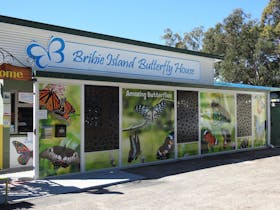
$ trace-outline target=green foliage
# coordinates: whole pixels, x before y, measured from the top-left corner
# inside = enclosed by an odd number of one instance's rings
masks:
[[[182,35],[181,35],[177,33],[173,33],[171,29],[167,28],[164,32],[165,34],[161,38],[165,40],[165,44],[172,47],[186,49],[193,50],[197,51],[202,49],[202,45],[204,36],[204,30],[203,26],[201,26],[194,28],[191,32],[187,32]]]
[[[178,157],[187,157],[195,155],[198,155],[198,143],[196,142],[192,142],[190,143],[184,143],[178,144]]]
[[[236,9],[220,23],[217,23],[213,28],[209,28],[206,32],[203,32],[203,27],[199,27],[181,36],[170,29],[165,30],[163,38],[168,46],[176,47],[193,50],[199,50],[206,53],[224,56],[223,61],[215,64],[215,78],[221,80],[231,82],[255,85],[278,86],[280,81],[280,21],[280,0],[271,0],[263,11],[261,21],[251,19],[250,15],[245,13],[240,9]]]

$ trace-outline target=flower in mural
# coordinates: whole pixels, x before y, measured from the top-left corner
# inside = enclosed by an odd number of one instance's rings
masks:
[[[65,44],[63,39],[61,38],[55,37],[51,37],[51,38],[48,44],[47,48],[46,48],[35,41],[32,41],[28,47],[27,46],[26,52],[28,56],[29,57],[34,60],[38,68],[43,69],[49,66],[50,63],[62,63],[64,60],[64,56],[63,51],[65,48]]]

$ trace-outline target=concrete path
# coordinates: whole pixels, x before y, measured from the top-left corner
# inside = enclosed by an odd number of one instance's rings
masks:
[[[8,198],[9,202],[13,201],[14,202],[26,200],[37,197],[68,193],[79,192],[90,188],[94,188],[98,187],[111,185],[143,179],[144,177],[140,175],[132,174],[116,169],[108,170],[92,172],[75,174],[52,178],[37,180],[33,180],[33,176],[34,172],[32,171],[19,172],[15,173],[1,174],[0,178],[8,177],[10,179],[8,191]],[[3,181],[0,185],[0,204],[5,202],[5,186]]]

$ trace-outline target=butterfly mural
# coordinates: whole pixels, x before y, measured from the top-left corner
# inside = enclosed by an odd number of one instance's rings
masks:
[[[215,147],[214,146],[218,144],[218,141],[216,137],[212,134],[210,130],[205,130],[203,134],[204,138],[204,139],[206,142],[209,150],[210,148],[211,150]]]
[[[64,98],[60,100],[60,105],[59,109],[55,110],[54,113],[57,114],[63,118],[63,119],[68,120],[70,118],[70,114],[74,114],[75,113],[75,109],[73,107],[66,99],[67,98]]]
[[[213,114],[212,116],[214,121],[223,122],[225,122],[230,123],[231,121],[231,117],[229,113],[223,106],[218,103],[214,102],[212,102],[211,105],[212,111],[213,109]]]
[[[264,110],[265,112],[265,98],[260,96],[255,96],[256,104],[256,110],[258,114],[261,114]]]
[[[229,130],[224,128],[222,128],[221,131],[223,138],[224,141],[223,142],[225,148],[228,144],[229,143],[231,142],[231,135]]]
[[[254,117],[255,125],[255,132],[256,138],[257,140],[261,140],[264,139],[265,133],[265,121],[260,122],[262,121],[255,115]]]
[[[241,149],[248,148],[249,147],[249,143],[248,139],[243,139],[241,142],[240,147]]]
[[[130,143],[130,148],[128,156],[128,161],[130,164],[133,160],[137,160],[138,157],[141,153],[141,149],[139,137],[137,133],[135,132],[133,136],[132,133],[129,137]]]
[[[64,56],[63,51],[65,48],[65,43],[63,39],[61,38],[52,36],[48,44],[47,48],[44,47],[39,44],[35,41],[32,41],[28,47],[26,49],[27,56],[34,60],[38,68],[43,69],[49,66],[49,64],[54,63],[62,63],[64,60]]]
[[[164,159],[168,159],[170,154],[173,149],[174,141],[174,132],[171,132],[165,139],[163,145],[160,146],[157,152],[157,159],[164,160]]]
[[[48,148],[39,154],[41,158],[49,160],[53,164],[55,168],[63,167],[64,168],[68,167],[71,165],[79,165],[80,163],[80,158],[78,153],[74,150],[65,146],[54,146]]]
[[[70,114],[74,114],[75,113],[75,109],[74,108],[69,101],[68,102],[64,96],[61,100],[58,96],[53,88],[52,88],[47,87],[39,91],[39,103],[41,107],[45,107],[47,110],[56,114],[62,118],[62,119],[67,120],[70,118]]]
[[[39,91],[39,102],[40,106],[41,106],[45,107],[48,111],[52,111],[51,112],[59,109],[60,107],[60,100],[54,90],[55,89],[45,88]]]
[[[26,145],[18,141],[14,141],[12,142],[16,150],[19,155],[18,159],[17,159],[19,164],[22,165],[26,165],[30,159],[31,158],[33,157],[33,151],[29,149]]]
[[[162,101],[154,106],[138,105],[135,106],[135,111],[143,116],[145,120],[151,122],[158,119],[163,111],[164,111],[166,107],[166,103],[163,99]]]

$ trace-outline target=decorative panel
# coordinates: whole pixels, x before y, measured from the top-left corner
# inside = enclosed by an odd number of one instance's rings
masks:
[[[237,94],[237,135],[238,137],[251,136],[252,134],[252,105],[251,100],[252,102],[251,95],[247,94]]]
[[[108,150],[119,149],[119,87],[95,86],[85,85],[85,119],[84,123],[85,127],[85,152],[101,151]]]
[[[192,91],[178,91],[177,94],[177,142],[180,143],[198,141],[198,124],[199,126],[198,119],[198,92]]]

